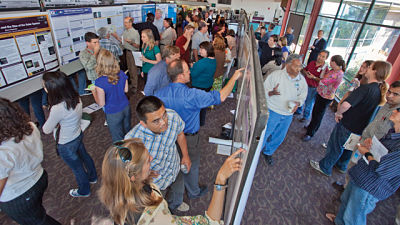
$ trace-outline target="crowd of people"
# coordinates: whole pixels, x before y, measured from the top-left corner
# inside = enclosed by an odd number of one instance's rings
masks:
[[[224,102],[232,91],[237,80],[241,78],[244,69],[237,69],[223,87],[216,84],[230,68],[237,57],[236,36],[234,30],[229,30],[225,18],[218,15],[213,19],[213,11],[202,12],[201,7],[191,12],[183,11],[178,14],[178,22],[174,25],[171,18],[162,18],[162,11],[158,9],[154,14],[148,12],[146,22],[137,23],[130,17],[124,18],[124,33],[120,36],[103,26],[96,33],[90,32],[85,33],[86,48],[80,52],[79,59],[85,69],[77,73],[78,84],[62,72],[48,72],[43,75],[43,91],[36,92],[30,96],[31,101],[35,101],[34,111],[39,123],[32,123],[29,118],[29,98],[20,99],[20,106],[0,97],[0,209],[19,224],[61,224],[47,214],[42,204],[42,199],[48,183],[47,174],[41,165],[43,158],[43,145],[40,138],[40,129],[46,134],[54,133],[57,154],[72,169],[78,188],[72,188],[69,193],[71,197],[87,197],[92,194],[90,184],[97,184],[98,177],[93,160],[86,150],[80,125],[82,117],[82,96],[92,94],[95,101],[103,109],[112,141],[103,159],[99,199],[109,210],[112,220],[117,224],[220,224],[228,178],[242,167],[242,160],[236,156],[246,150],[240,149],[227,158],[217,174],[211,201],[205,215],[186,217],[175,216],[176,211],[185,212],[191,208],[183,199],[185,190],[189,199],[201,198],[209,191],[207,186],[199,185],[200,158],[199,139],[200,127],[205,125],[207,108]],[[338,214],[327,213],[326,217],[337,224],[366,224],[366,215],[374,209],[376,202],[386,199],[395,192],[400,185],[400,138],[400,81],[394,82],[389,88],[385,81],[391,72],[391,64],[384,61],[365,61],[352,82],[353,87],[342,99],[335,114],[336,126],[330,135],[325,157],[318,161],[310,159],[311,167],[325,176],[331,176],[334,166],[340,173],[348,173],[347,184],[332,184],[342,191],[341,204]],[[280,37],[274,33],[274,23],[266,27],[262,25],[256,30],[258,50],[269,115],[262,144],[262,156],[271,167],[274,161],[272,156],[284,140],[295,114],[301,115],[299,121],[303,123],[310,121],[301,140],[310,141],[319,128],[328,107],[335,98],[335,93],[343,78],[346,68],[345,60],[339,55],[332,55],[328,66],[326,62],[330,54],[327,49],[322,29],[311,46],[307,65],[303,68],[303,57],[290,52],[290,45],[294,42],[293,27],[288,27],[284,36]],[[139,90],[138,79],[144,80],[144,97],[134,100],[136,114],[140,122],[131,128],[131,97]],[[387,149],[389,154],[376,157],[372,141],[374,135]],[[358,135],[361,141],[354,149],[346,149],[345,144],[351,135]],[[49,115],[46,121],[41,104],[48,105]],[[137,53],[141,53],[142,68],[136,65]],[[366,159],[348,163],[358,155],[364,155]],[[85,90],[87,80],[91,81],[90,91]]]

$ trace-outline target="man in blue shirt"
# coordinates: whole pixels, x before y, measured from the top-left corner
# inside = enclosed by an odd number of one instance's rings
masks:
[[[148,76],[146,84],[144,88],[144,92],[146,96],[150,96],[155,94],[156,91],[163,87],[167,86],[170,82],[170,80],[167,73],[167,66],[173,61],[180,58],[180,51],[179,47],[175,46],[166,46],[164,49],[162,56],[163,56],[163,60],[158,63],[151,68],[148,73]]]
[[[180,171],[180,165],[184,164],[190,172],[191,163],[187,148],[186,139],[183,131],[185,124],[178,114],[173,110],[169,109],[165,109],[163,102],[159,98],[152,96],[147,96],[140,100],[136,108],[136,113],[140,121],[132,130],[127,133],[124,139],[137,138],[141,139],[144,143],[150,154],[154,158],[151,162],[151,169],[157,172],[159,176],[155,177],[153,181],[165,194],[169,188],[167,200],[170,210],[189,211],[189,206],[183,202],[184,184],[182,173]],[[176,141],[180,147],[182,154],[181,161],[176,146]]]
[[[286,31],[285,37],[287,38],[287,45],[290,49],[290,47],[293,42],[294,37],[293,33],[294,29],[293,27],[288,27]]]
[[[181,117],[185,123],[185,127],[184,131],[187,142],[188,152],[192,163],[191,168],[189,173],[184,175],[185,185],[187,192],[189,198],[198,198],[205,194],[208,191],[206,186],[200,188],[198,182],[200,158],[200,153],[198,148],[199,138],[198,132],[200,128],[200,109],[213,105],[217,105],[224,101],[231,92],[237,79],[239,79],[242,73],[243,69],[237,70],[225,87],[218,91],[206,92],[202,90],[187,87],[186,84],[190,82],[190,70],[188,64],[182,60],[175,60],[168,65],[167,71],[172,83],[156,92],[155,96],[159,97],[164,103],[167,108],[175,110]]]

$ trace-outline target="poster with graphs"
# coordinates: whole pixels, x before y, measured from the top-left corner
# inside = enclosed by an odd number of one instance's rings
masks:
[[[95,33],[95,26],[93,17],[92,8],[73,8],[69,9],[65,9],[49,10],[50,20],[56,42],[56,48],[59,54],[59,59],[61,64],[64,65],[74,60],[78,59],[80,51],[86,48],[86,44],[84,38],[84,34],[90,31]]]
[[[5,17],[0,17],[0,77],[0,89],[30,78],[44,73],[46,71],[55,69],[59,66],[49,23],[47,14],[39,13],[37,15],[27,14],[13,15],[13,18]]]

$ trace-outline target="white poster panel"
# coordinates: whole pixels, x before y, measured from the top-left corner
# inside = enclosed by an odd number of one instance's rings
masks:
[[[96,32],[97,31],[102,27],[106,27],[108,28],[110,32],[116,32],[121,37],[124,30],[123,21],[124,16],[123,15],[123,7],[121,6],[114,6],[112,7],[100,7],[92,8],[93,12],[94,22]],[[111,36],[111,40],[117,43],[119,43],[115,38]]]
[[[39,52],[36,52],[22,57],[25,67],[29,76],[30,76],[44,72],[44,65],[40,55]]]
[[[0,87],[3,86],[7,85],[6,84],[5,80],[3,76],[3,74],[0,70]]]
[[[128,17],[132,17],[134,21],[132,22],[137,23],[143,22],[142,21],[142,5],[123,5],[123,16],[124,18],[130,16]]]
[[[24,67],[23,63],[19,63],[17,64],[2,68],[2,71],[6,80],[7,83],[10,84],[26,78],[28,77]]]
[[[19,48],[20,50],[20,54],[23,55],[28,54],[33,52],[37,52],[39,50],[36,42],[34,34],[28,34],[26,35],[16,36],[16,40]]]
[[[48,31],[44,32],[36,33],[36,37],[39,47],[44,63],[53,62],[51,61],[57,60],[57,57],[55,48],[52,36],[50,31]]]
[[[21,58],[19,53],[18,48],[15,42],[14,38],[7,38],[3,39],[0,39],[0,44],[1,48],[0,55],[0,67],[6,66],[14,63],[21,62]]]

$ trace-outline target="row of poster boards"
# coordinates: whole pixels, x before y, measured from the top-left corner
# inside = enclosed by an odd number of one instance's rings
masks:
[[[40,8],[40,2],[42,2],[43,6],[47,7],[64,6],[70,6],[97,5],[99,4],[99,0],[1,0],[0,3],[0,8],[8,9],[9,8]],[[116,0],[113,2],[118,3],[122,3],[125,1]]]
[[[0,15],[0,96],[2,96],[1,92],[15,86],[20,82],[24,82],[47,71],[52,71],[77,59],[81,50],[86,48],[84,37],[85,32],[95,32],[102,27],[107,27],[112,31],[121,35],[124,29],[123,24],[123,18],[127,16],[134,18],[134,23],[145,21],[147,12],[155,13],[156,9],[161,9],[163,13],[163,18],[172,18],[176,22],[176,4],[151,4],[141,5],[125,5],[105,7],[79,8],[53,9],[46,12]]]

